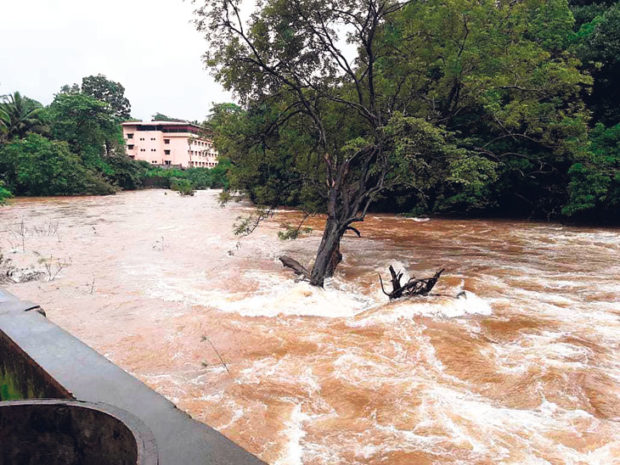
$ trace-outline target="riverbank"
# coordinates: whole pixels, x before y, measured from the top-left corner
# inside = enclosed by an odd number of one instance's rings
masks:
[[[321,218],[310,219],[315,232],[297,242],[278,241],[279,223],[298,219],[295,211],[282,211],[248,238],[240,240],[231,233],[235,218],[251,209],[239,203],[220,208],[216,191],[200,191],[188,199],[162,190],[146,190],[101,197],[17,199],[0,211],[0,248],[13,262],[51,256],[69,263],[55,278],[10,285],[8,290],[45,307],[48,317],[202,421],[206,422],[271,464],[386,463],[397,465],[414,463],[521,464],[545,460],[551,463],[608,464],[620,453],[618,367],[620,233],[615,229],[566,227],[558,224],[470,220],[419,220],[388,215],[370,215],[361,225],[362,239],[347,236],[343,243],[344,262],[338,276],[322,291],[294,281],[276,260],[282,252],[308,263],[318,244]],[[378,284],[377,273],[384,273],[390,263],[420,276],[441,266],[448,269],[436,292],[452,295],[467,290],[467,301],[442,298],[387,304]],[[24,219],[24,248],[15,230]],[[54,234],[41,233],[46,224],[58,224]]]

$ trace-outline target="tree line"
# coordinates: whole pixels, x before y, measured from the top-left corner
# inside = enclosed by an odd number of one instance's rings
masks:
[[[121,122],[130,119],[131,107],[129,100],[124,96],[124,86],[101,75],[84,77],[80,85],[76,84],[63,86],[55,96],[51,104],[46,106],[17,92],[2,97],[0,101],[0,204],[12,195],[29,196],[72,195],[108,195],[118,191],[153,186],[170,188],[173,179],[187,179],[193,189],[226,186],[226,163],[214,170],[197,168],[168,171],[141,161],[136,161],[126,157]],[[166,116],[158,113],[154,117],[161,118]]]
[[[618,95],[618,58],[620,54],[620,10],[618,2],[579,0],[445,0],[410,1],[380,0],[264,0],[247,16],[238,0],[201,3],[196,10],[196,25],[210,43],[205,59],[216,79],[235,94],[240,105],[217,105],[210,120],[219,152],[231,159],[230,184],[260,206],[291,205],[312,213],[327,213],[327,222],[308,280],[320,286],[341,261],[340,240],[346,232],[360,233],[355,226],[371,208],[420,215],[498,216],[617,223],[620,209],[620,115]]]

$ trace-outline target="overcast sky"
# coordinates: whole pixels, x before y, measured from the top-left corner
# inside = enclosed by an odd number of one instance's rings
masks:
[[[212,102],[232,101],[230,97],[211,77],[202,64],[201,57],[208,45],[191,23],[193,7],[189,1],[172,0],[1,0],[0,29],[0,94],[17,91],[48,105],[63,84],[81,83],[81,77],[101,73],[115,81],[119,81],[126,89],[125,95],[131,101],[133,117],[149,120],[152,114],[160,112],[172,117],[201,120],[207,115]]]

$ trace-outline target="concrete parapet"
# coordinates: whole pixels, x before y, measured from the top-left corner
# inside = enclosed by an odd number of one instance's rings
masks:
[[[136,417],[153,433],[159,456],[159,465],[264,465],[264,463],[210,427],[194,420],[169,401],[80,341],[51,322],[40,313],[38,305],[23,302],[5,291],[0,290],[0,342],[13,349],[0,351],[0,366],[8,366],[11,362],[4,361],[24,357],[20,366],[30,366],[33,385],[52,386],[58,391],[52,395],[95,404],[102,403],[127,412]],[[34,396],[47,395],[49,391],[42,391]],[[0,409],[0,420],[3,415]]]

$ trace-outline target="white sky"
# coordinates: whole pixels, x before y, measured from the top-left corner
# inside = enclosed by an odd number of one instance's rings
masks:
[[[193,7],[189,1],[172,0],[0,0],[0,95],[16,90],[47,105],[63,84],[81,83],[81,77],[101,73],[125,86],[125,96],[131,101],[133,117],[148,120],[156,111],[178,118],[203,120],[208,113],[212,102],[232,101],[232,97],[221,88],[204,68],[201,58],[208,45],[191,23]]]

